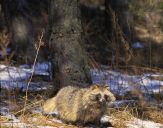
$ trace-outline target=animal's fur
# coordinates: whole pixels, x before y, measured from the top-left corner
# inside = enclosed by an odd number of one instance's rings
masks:
[[[80,122],[84,123],[91,122],[100,122],[101,117],[105,111],[106,107],[107,107],[107,103],[114,101],[115,99],[114,95],[111,93],[108,87],[100,85],[94,85],[87,88],[84,88],[72,86],[68,86],[61,89],[56,96],[46,101],[43,106],[43,111],[46,113],[57,111],[61,119],[67,122],[73,122],[71,123]]]

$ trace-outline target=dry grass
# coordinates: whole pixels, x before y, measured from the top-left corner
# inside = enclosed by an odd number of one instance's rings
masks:
[[[154,122],[163,124],[163,110],[147,110],[149,111],[145,111],[144,113],[146,117],[150,120],[154,121]]]
[[[4,31],[0,32],[0,44],[1,58],[0,59],[2,59],[4,60],[0,62],[0,63],[9,64],[10,63],[12,58],[14,54],[14,52],[13,52],[9,55],[7,55],[7,51],[6,51],[11,41],[11,34]]]
[[[30,126],[32,128],[34,128],[40,126],[50,126],[55,127],[59,128],[57,127],[70,128],[77,128],[77,127],[73,125],[65,124],[56,120],[52,117],[48,116],[45,116],[41,114],[28,114],[24,115],[20,117],[19,118],[22,123],[24,123],[25,128],[27,125],[27,127]],[[20,126],[16,123],[14,125],[14,122],[12,122],[8,119],[4,117],[0,117],[0,121],[2,125],[2,128],[5,127],[10,127],[4,124],[9,123],[13,124],[13,128],[16,128]]]
[[[10,42],[11,38],[9,33],[4,32],[0,32],[0,48],[2,51],[2,56],[5,56],[6,54],[6,49]]]
[[[63,122],[60,122],[53,117],[51,116],[45,116],[41,114],[28,114],[24,115],[24,116],[20,118],[24,123],[31,124],[37,126],[51,126],[56,127],[71,128],[76,128],[74,127],[78,128],[76,126],[62,123]]]
[[[41,113],[37,113],[30,111],[38,107],[40,107],[43,101],[43,97],[41,95],[37,94],[29,94],[28,101],[27,99],[26,109],[24,113],[23,112],[24,108],[23,107],[25,97],[22,95],[16,96],[14,104],[17,106],[19,106],[19,108],[18,110],[15,106],[12,110],[9,111],[18,118],[21,122],[21,123],[25,123],[25,125],[30,126],[33,128],[37,127],[38,126],[49,126],[56,127],[71,128],[75,128],[76,126],[65,124],[61,122],[60,122],[53,117],[51,116],[46,116]],[[2,128],[7,128],[8,126],[4,124],[8,124],[12,125],[13,123],[13,128],[18,127],[19,127],[19,125],[18,123],[14,123],[11,119],[7,119],[6,117],[1,116],[0,119],[1,125],[2,123]],[[13,108],[13,103],[9,103],[12,101],[6,97],[2,97],[4,98],[0,100],[7,102],[7,108],[11,109],[10,108],[11,105]]]
[[[111,115],[113,118],[112,124],[114,127],[115,128],[126,128],[127,127],[126,124],[127,121],[132,121],[134,118],[134,116],[127,110],[120,111],[120,110],[117,111],[116,109],[115,112],[114,111]]]
[[[154,110],[149,108],[148,110],[144,108],[139,108],[142,110],[138,110],[138,108],[136,108],[130,107],[132,108],[126,107],[122,107],[124,108],[114,109],[109,109],[108,112],[110,113],[108,113],[111,117],[111,121],[110,121],[114,128],[125,128],[127,127],[126,124],[129,120],[130,121],[134,120],[134,117],[151,120],[158,123],[163,123],[162,118],[163,120],[163,110],[161,111],[160,111],[157,109]],[[34,127],[39,126],[50,126],[54,127],[73,128],[77,127],[77,126],[60,122],[55,118],[51,116],[46,116],[41,113],[32,113],[30,110],[34,108],[39,106],[42,98],[41,95],[37,96],[38,95],[31,95],[29,96],[34,98],[28,99],[28,100],[26,108],[26,111],[24,115],[22,114],[21,113],[23,109],[15,112],[14,115],[18,116],[19,120],[24,123],[31,125]],[[0,122],[9,122],[12,121],[4,117],[0,117]],[[23,103],[24,98],[21,97],[21,101],[16,101],[16,103],[20,105],[22,101],[22,105]]]
[[[10,120],[4,117],[1,117],[0,115],[0,121],[1,123],[9,121]]]

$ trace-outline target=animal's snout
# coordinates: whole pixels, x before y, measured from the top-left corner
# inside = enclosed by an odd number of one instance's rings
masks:
[[[105,100],[108,102],[112,102],[116,100],[117,99],[113,96],[115,95],[104,95]]]
[[[101,98],[99,101],[101,102],[105,102],[106,100]]]

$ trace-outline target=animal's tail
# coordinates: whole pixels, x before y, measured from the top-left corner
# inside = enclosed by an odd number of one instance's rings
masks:
[[[44,113],[47,114],[51,114],[56,113],[56,98],[54,97],[50,99],[49,99],[46,101],[45,102],[42,107]]]

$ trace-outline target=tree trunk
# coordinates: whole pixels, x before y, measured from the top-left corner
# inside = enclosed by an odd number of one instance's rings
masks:
[[[128,0],[105,0],[106,14],[106,24],[108,31],[109,35],[108,35],[111,41],[112,45],[112,62],[113,68],[118,68],[119,66],[119,64],[127,65],[129,62],[131,58],[132,54],[132,52],[129,45],[132,40],[132,21],[132,17],[129,11],[128,4]]]
[[[3,2],[3,6],[6,20],[9,32],[11,32],[12,36],[12,46],[14,49],[16,61],[21,62],[33,63],[34,58],[36,50],[35,51],[34,44],[34,34],[33,30],[31,17],[30,12],[30,8],[29,10],[28,4],[26,0],[4,0]]]
[[[50,6],[49,27],[49,31],[51,34],[49,40],[49,46],[51,50],[52,60],[54,68],[54,85],[55,90],[54,94],[59,89],[64,86],[75,83],[89,83],[91,82],[90,78],[88,60],[87,56],[85,52],[82,47],[82,41],[81,36],[82,30],[80,18],[80,12],[78,2],[78,0],[51,0]]]
[[[127,0],[106,0],[105,4],[106,6],[106,10],[109,11],[109,6],[111,7],[114,12],[115,12],[118,23],[122,29],[122,30],[125,35],[125,36],[128,40],[132,40],[133,36],[132,38],[132,31],[133,17],[129,10],[129,1]],[[108,18],[110,18],[109,16]]]

